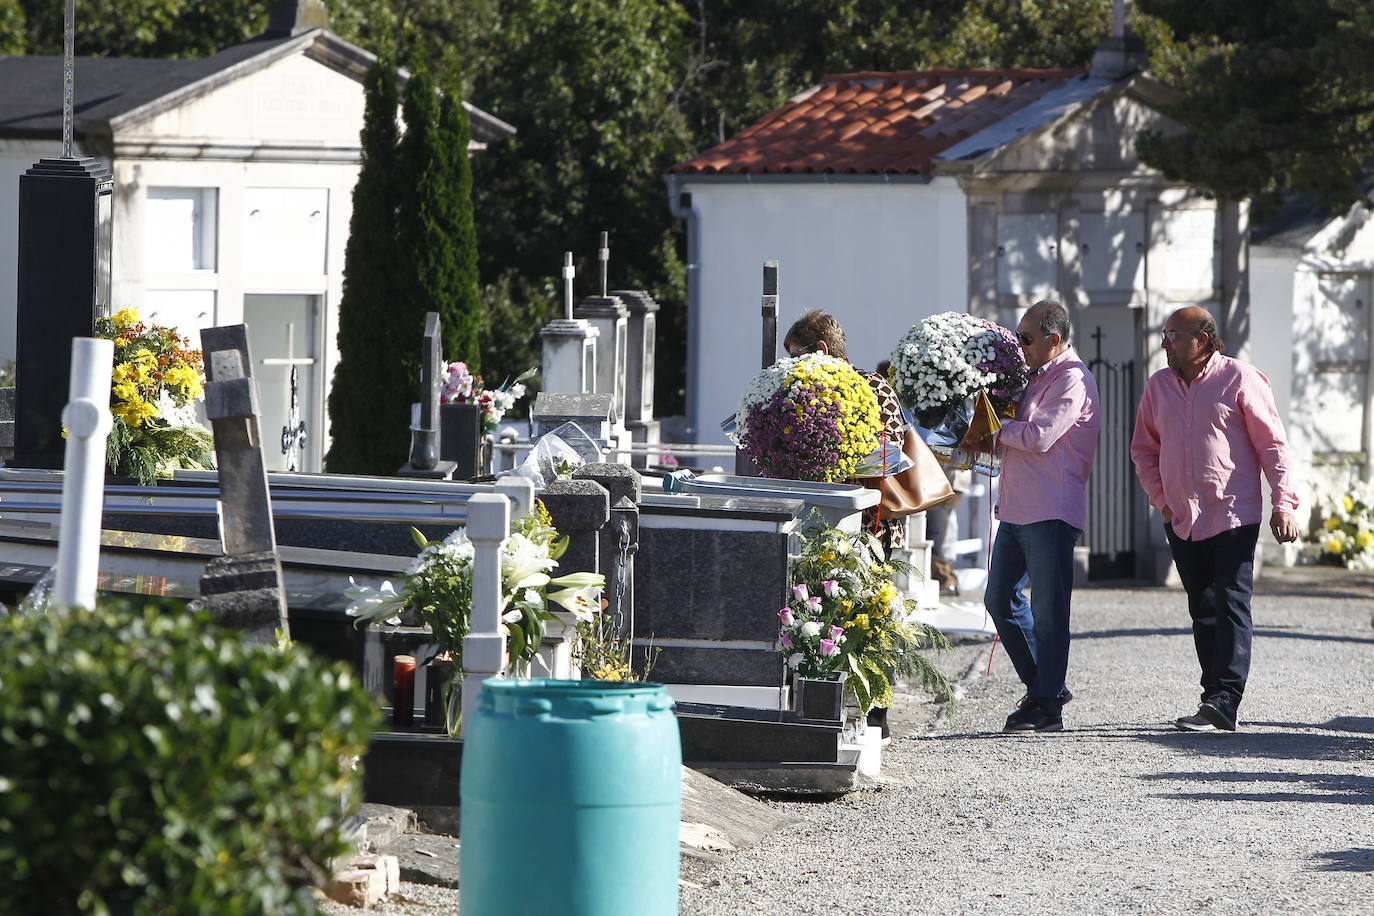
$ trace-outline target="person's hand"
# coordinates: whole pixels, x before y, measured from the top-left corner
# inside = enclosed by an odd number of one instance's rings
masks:
[[[974,440],[962,442],[962,445],[965,450],[973,452],[992,452],[995,446],[994,435],[989,433]]]
[[[1276,510],[1271,514],[1270,527],[1276,540],[1280,543],[1287,543],[1295,541],[1300,537],[1300,530],[1296,519],[1293,514],[1282,510]]]
[[[1165,506],[1160,508],[1161,515],[1165,524],[1171,524],[1172,522],[1173,514],[1169,507]]]

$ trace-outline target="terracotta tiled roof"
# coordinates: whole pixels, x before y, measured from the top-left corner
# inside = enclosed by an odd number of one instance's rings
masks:
[[[827,173],[842,174],[922,174],[930,171],[933,158],[969,136],[1025,107],[1067,81],[1084,75],[1083,70],[939,70],[898,72],[865,72],[825,76],[817,85],[790,100],[788,104],[723,143],[667,170],[677,174],[746,174]]]

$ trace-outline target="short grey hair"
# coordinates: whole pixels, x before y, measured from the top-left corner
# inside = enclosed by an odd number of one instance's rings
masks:
[[[1194,332],[1207,335],[1209,340],[1209,352],[1222,352],[1224,348],[1224,342],[1220,335],[1215,319],[1209,314],[1197,320]]]
[[[1062,343],[1069,342],[1071,335],[1071,326],[1067,312],[1061,304],[1051,300],[1041,300],[1032,305],[1028,311],[1038,317],[1038,326],[1042,335],[1046,337],[1051,334],[1059,334]]]

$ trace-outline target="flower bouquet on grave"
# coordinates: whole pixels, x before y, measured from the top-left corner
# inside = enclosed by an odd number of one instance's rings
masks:
[[[441,378],[440,405],[474,403],[481,409],[481,434],[484,436],[494,432],[506,413],[526,394],[525,382],[537,374],[537,369],[532,368],[513,379],[508,379],[496,388],[486,388],[482,376],[472,374],[464,361],[454,361],[444,369]]]
[[[1348,492],[1328,497],[1324,521],[1315,537],[1312,550],[1316,564],[1337,566],[1360,570],[1374,570],[1374,483],[1357,480]]]
[[[923,650],[948,648],[949,643],[936,628],[912,620],[916,602],[901,598],[893,582],[894,572],[914,573],[910,566],[886,557],[877,539],[868,532],[846,533],[813,518],[801,535],[801,551],[791,570],[792,597],[778,613],[781,626],[778,647],[790,669],[803,677],[841,677],[860,709],[891,705],[893,698],[889,671],[900,677],[914,677],[942,702],[951,695],[945,676],[922,654]]]
[[[746,386],[736,416],[738,445],[765,475],[778,478],[836,483],[852,477],[881,446],[879,438],[882,428],[877,398],[868,382],[845,361],[822,353],[782,359],[754,376]]]
[[[994,455],[976,454],[961,448],[962,443],[976,441],[982,435],[968,436],[972,425],[978,434],[995,429],[1000,419],[1015,416],[1016,398],[1028,382],[1029,372],[1016,339],[1010,331],[986,319],[964,313],[945,312],[923,319],[900,339],[890,358],[892,384],[904,406],[912,412],[928,445],[943,462],[989,474],[997,473],[999,463]]]
[[[115,352],[110,407],[114,419],[107,443],[107,466],[110,473],[134,478],[142,486],[152,486],[159,477],[170,477],[177,468],[208,469],[214,468],[214,436],[196,421],[195,402],[203,398],[203,356],[172,328],[142,323],[136,310],[128,307],[107,318],[96,319],[96,336],[113,340]]]
[[[399,592],[387,581],[378,589],[352,584],[345,594],[351,600],[346,612],[361,622],[399,624],[403,613],[409,612],[430,628],[440,657],[453,661],[452,675],[447,694],[447,726],[450,734],[457,735],[461,705],[458,693],[462,675],[462,641],[469,631],[472,608],[473,547],[462,528],[440,541],[431,541],[415,528],[411,532],[421,552],[406,571]],[[557,619],[547,604],[551,601],[563,607],[580,622],[590,621],[601,608],[599,593],[604,586],[604,577],[595,573],[574,573],[553,579],[549,574],[568,547],[568,537],[560,537],[542,501],[536,501],[533,511],[512,523],[512,532],[501,544],[502,598],[502,626],[507,637],[507,663],[514,673],[527,676],[537,656],[549,622]]]

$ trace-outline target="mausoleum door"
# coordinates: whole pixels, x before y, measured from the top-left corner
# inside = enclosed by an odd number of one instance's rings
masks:
[[[1369,381],[1371,354],[1371,275],[1367,272],[1333,273],[1319,274],[1315,321],[1317,338],[1312,349],[1315,372],[1311,378],[1297,378],[1297,399],[1309,403],[1313,411],[1312,435],[1314,452],[1329,459],[1362,461],[1369,446]],[[1311,385],[1310,393],[1300,391],[1304,385]]]
[[[321,427],[321,368],[318,343],[320,296],[300,294],[249,294],[244,296],[244,316],[260,401],[264,459],[268,470],[289,470],[289,458],[282,450],[282,429],[305,421],[307,437],[300,449],[296,470],[311,472],[320,471],[318,431]],[[291,419],[292,405],[290,376],[293,365],[297,372],[296,419]]]

